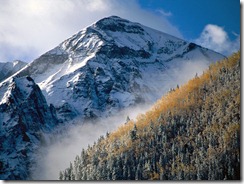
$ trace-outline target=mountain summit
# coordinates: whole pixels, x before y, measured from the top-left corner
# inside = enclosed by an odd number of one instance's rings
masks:
[[[0,62],[0,82],[9,77],[18,71],[22,68],[28,64],[22,61],[16,60],[12,62],[3,62],[5,63]]]
[[[32,153],[41,143],[40,136],[43,131],[51,131],[61,122],[66,123],[77,117],[81,120],[107,117],[116,113],[123,109],[142,103],[153,103],[172,87],[184,82],[202,70],[204,65],[206,67],[212,62],[222,59],[222,55],[194,44],[139,24],[131,22],[116,16],[112,16],[103,19],[82,30],[27,65],[9,78],[0,83],[0,128],[1,152],[0,169],[1,179],[26,179],[29,171],[25,171],[32,158]],[[11,140],[6,135],[14,135],[18,126],[25,127],[21,129],[22,138],[11,136]],[[36,125],[30,127],[31,122]],[[9,147],[14,148],[9,151]],[[28,143],[28,149],[25,148]]]
[[[79,32],[63,42],[55,48],[44,54],[35,60],[24,69],[16,74],[18,76],[31,76],[41,89],[48,102],[54,105],[60,118],[66,120],[79,116],[86,118],[90,118],[106,116],[128,106],[132,106],[138,103],[154,102],[171,87],[177,86],[170,81],[175,81],[175,74],[169,71],[179,69],[186,63],[202,61],[205,62],[206,66],[210,63],[223,58],[223,56],[210,50],[201,47],[142,25],[138,23],[134,23],[116,16],[112,16],[100,20]],[[190,71],[195,75],[196,71]]]

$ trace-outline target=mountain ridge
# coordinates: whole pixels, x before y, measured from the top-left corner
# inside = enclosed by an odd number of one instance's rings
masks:
[[[110,100],[113,105],[120,107],[125,100],[125,107],[135,104],[135,101],[148,101],[152,102],[156,100],[155,96],[159,97],[164,92],[168,90],[170,86],[162,90],[157,86],[151,86],[152,81],[148,81],[148,76],[140,75],[151,70],[159,74],[168,68],[176,68],[184,62],[182,60],[188,61],[196,59],[205,61],[209,63],[223,58],[221,55],[215,54],[211,51],[169,35],[144,26],[138,23],[133,23],[127,20],[112,16],[100,20],[69,38],[50,51],[41,56],[19,72],[16,76],[23,76],[30,75],[41,88],[47,101],[63,112],[64,107],[70,106],[71,115],[58,113],[61,119],[72,119],[74,114],[80,115],[86,117],[102,116],[104,109],[98,105]],[[86,100],[89,95],[85,89],[79,86],[83,83],[91,83],[95,85],[94,87],[89,89],[94,94],[90,94],[90,100]],[[97,104],[92,104],[96,98],[99,100],[101,89],[95,89],[100,84],[104,91],[102,95],[103,100]],[[100,79],[96,79],[97,71],[107,75]],[[81,109],[78,100],[85,100],[83,109]],[[125,76],[121,77],[117,71],[123,71],[126,75],[130,75],[130,77]],[[141,89],[128,88],[127,83],[129,82],[132,86],[136,86]],[[77,90],[82,92],[84,96],[76,96]],[[52,94],[60,94],[59,100]],[[110,105],[104,108],[117,109]],[[117,79],[122,80],[120,83],[115,82]],[[155,88],[151,93],[149,92],[151,88]],[[171,77],[164,76],[170,81]],[[148,89],[145,89],[144,81]],[[144,95],[139,91],[145,91]],[[85,113],[83,113],[85,109],[89,110]],[[175,64],[170,64],[170,60]],[[134,71],[134,75],[129,73]],[[155,91],[160,91],[157,95]],[[154,65],[154,68],[148,65]],[[131,67],[127,67],[130,63]],[[75,95],[78,99],[74,99]]]
[[[7,101],[1,101],[0,108],[0,129],[1,127],[0,138],[1,142],[0,147],[0,175],[1,179],[9,179],[13,180],[16,179],[20,180],[29,178],[31,165],[35,163],[33,156],[36,147],[40,146],[43,138],[42,134],[45,132],[49,132],[60,123],[56,115],[55,109],[52,105],[48,106],[46,100],[37,84],[29,77],[25,77],[23,78],[13,78],[5,94],[7,96],[3,99]]]

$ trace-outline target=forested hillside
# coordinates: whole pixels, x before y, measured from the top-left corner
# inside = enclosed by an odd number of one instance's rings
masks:
[[[75,159],[65,171],[61,171],[59,179],[64,180],[225,180],[223,179],[232,180],[240,179],[240,88],[240,52],[224,60],[210,66],[201,76],[197,76],[184,85],[172,90],[155,104],[150,111],[145,114],[139,115],[137,119],[129,121],[123,125],[116,131],[103,136],[93,145],[82,151]]]

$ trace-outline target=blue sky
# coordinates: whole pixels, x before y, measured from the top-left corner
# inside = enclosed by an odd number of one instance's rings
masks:
[[[82,29],[90,25],[101,18],[113,15],[116,15],[132,21],[137,22],[188,41],[194,42],[203,46],[214,50],[223,54],[228,55],[240,48],[240,1],[236,0],[122,0],[28,0],[0,0],[0,62],[12,61],[18,59],[29,62],[56,46],[63,41]]]
[[[150,11],[154,12],[158,10],[159,14],[161,9],[168,17],[171,22],[178,27],[181,32],[186,39],[192,39],[198,37],[203,29],[207,24],[212,24],[217,25],[224,28],[224,29],[228,34],[231,40],[235,39],[237,37],[232,33],[240,34],[240,0],[138,0],[138,1],[142,7]]]

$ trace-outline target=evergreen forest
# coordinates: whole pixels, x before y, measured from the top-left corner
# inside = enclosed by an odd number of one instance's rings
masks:
[[[168,93],[155,103],[151,110],[144,114],[140,114],[135,120],[129,120],[115,131],[102,136],[93,144],[82,150],[80,155],[77,155],[73,162],[64,171],[60,171],[59,176],[59,180],[240,180],[240,124],[241,120],[240,113],[241,102],[240,73],[240,51],[223,60],[211,65],[201,76],[197,76],[183,85],[170,90]]]

